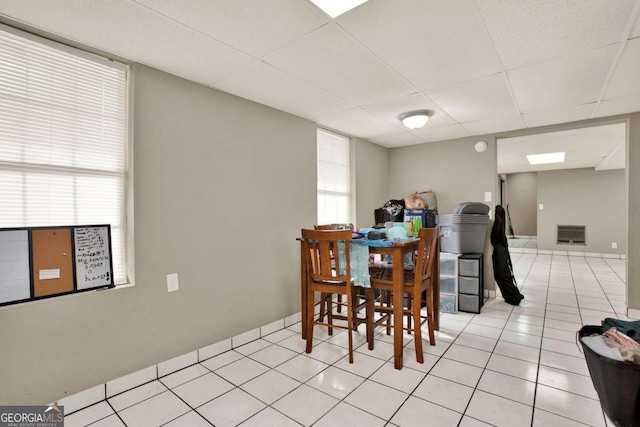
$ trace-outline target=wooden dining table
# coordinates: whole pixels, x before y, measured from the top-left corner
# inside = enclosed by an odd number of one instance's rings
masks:
[[[393,303],[394,367],[401,370],[403,366],[403,321],[402,323],[404,298],[403,288],[404,278],[404,255],[417,250],[419,245],[419,239],[415,239],[393,242],[392,246],[369,246],[366,239],[353,244],[364,244],[368,246],[370,254],[377,254],[388,255],[392,258],[393,278]],[[433,292],[433,311],[427,314],[432,317],[434,329],[439,331],[440,280],[439,263],[439,257],[436,256],[432,280]],[[302,338],[306,339],[307,310],[306,309],[307,293],[305,264],[302,259],[301,252],[301,292],[302,324]],[[435,253],[439,254],[440,250],[439,239],[438,240]]]

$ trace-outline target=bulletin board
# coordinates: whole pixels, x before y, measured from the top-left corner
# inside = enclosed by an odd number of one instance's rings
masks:
[[[31,238],[32,267],[31,272],[33,280],[34,297],[38,297],[68,293],[74,290],[71,232],[70,228],[52,228],[50,229],[40,229],[32,230]]]
[[[13,304],[38,299],[114,286],[110,225],[4,228],[0,229],[0,305]]]

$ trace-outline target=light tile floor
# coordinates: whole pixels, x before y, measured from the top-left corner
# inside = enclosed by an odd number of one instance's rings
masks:
[[[508,237],[508,241],[509,247],[516,248],[528,248],[537,249],[537,236],[518,236],[517,234],[515,238]]]
[[[367,349],[362,336],[355,336],[356,352],[353,365],[348,364],[345,332],[329,336],[320,328],[316,334],[312,354],[305,355],[299,324],[118,395],[65,417],[65,426],[169,426],[173,427],[224,426],[405,426],[470,427],[489,426],[611,426],[601,409],[575,335],[583,324],[598,324],[605,317],[625,318],[625,260],[528,254],[512,254],[515,273],[525,298],[519,307],[508,306],[501,298],[487,301],[480,315],[463,313],[442,315],[436,346],[425,345],[425,364],[416,364],[414,345],[411,335],[405,338],[404,369],[395,371],[392,364],[393,349],[391,337],[378,333],[374,352]]]

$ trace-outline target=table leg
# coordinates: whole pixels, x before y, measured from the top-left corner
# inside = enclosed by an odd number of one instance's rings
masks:
[[[439,330],[439,322],[440,290],[440,264],[439,260],[440,248],[440,236],[438,236],[436,243],[436,254],[437,256],[434,263],[434,270],[433,275],[434,275],[432,283],[433,287],[433,313],[431,313],[433,324],[434,330]]]
[[[402,369],[403,365],[403,294],[404,268],[403,251],[401,247],[394,247],[393,252],[393,313],[394,335],[394,363],[395,369]]]
[[[303,255],[302,247],[301,243],[300,257],[301,273],[301,333],[302,339],[306,339],[307,311],[307,300],[306,269],[305,260]]]

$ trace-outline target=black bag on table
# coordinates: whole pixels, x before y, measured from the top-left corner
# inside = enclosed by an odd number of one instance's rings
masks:
[[[586,345],[580,340],[593,384],[598,396],[603,410],[616,427],[640,427],[640,366],[631,362],[620,362],[600,355]],[[603,327],[588,325],[582,327],[578,333],[579,338],[596,334],[599,335],[603,333]]]

